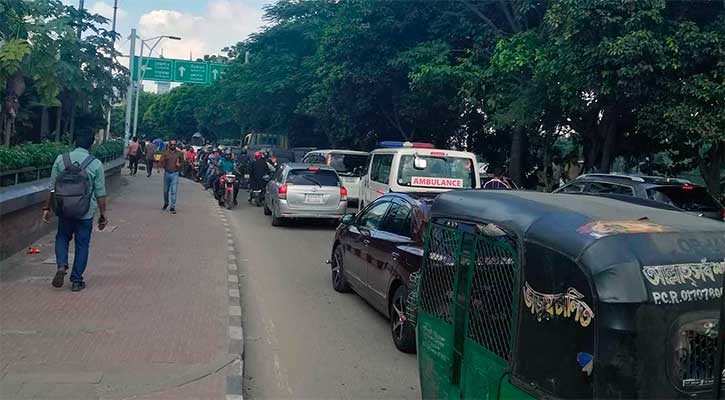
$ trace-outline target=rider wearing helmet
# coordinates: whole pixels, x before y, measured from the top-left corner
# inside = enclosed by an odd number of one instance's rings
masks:
[[[265,184],[264,176],[269,174],[269,168],[267,167],[267,163],[264,158],[264,154],[260,151],[256,151],[254,154],[254,160],[250,167],[250,173],[251,185],[250,196],[248,201],[251,203],[252,201],[253,191],[261,190]]]
[[[219,174],[216,178],[214,182],[215,188],[215,194],[222,188],[220,182],[226,174],[233,174],[237,175],[236,166],[233,157],[233,155],[230,149],[226,149],[223,154],[223,157],[219,161]],[[237,198],[239,190],[239,176],[238,176],[234,183],[234,205],[237,205]],[[221,199],[220,202],[221,205]]]

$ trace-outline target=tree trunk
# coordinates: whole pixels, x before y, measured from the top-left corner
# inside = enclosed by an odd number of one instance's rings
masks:
[[[618,130],[617,121],[618,115],[612,111],[607,110],[605,113],[600,125],[602,133],[599,137],[603,138],[603,143],[599,168],[599,172],[604,173],[609,173],[611,169],[611,165],[614,157],[615,152],[616,140],[618,136]]]
[[[22,72],[18,71],[11,75],[8,79],[5,86],[5,96],[3,100],[2,111],[0,114],[2,123],[2,141],[4,145],[9,146],[15,133],[15,122],[20,106],[19,99],[25,90],[25,84]]]
[[[69,137],[69,143],[73,144],[74,143],[75,135],[75,118],[76,112],[75,101],[73,101],[73,106],[71,110],[70,116]]]
[[[49,131],[49,127],[50,123],[49,118],[49,111],[47,106],[42,106],[41,113],[40,135],[43,140],[47,138]]]
[[[699,165],[701,174],[706,184],[708,191],[718,199],[722,193],[720,188],[721,170],[725,162],[725,142],[720,142],[714,143],[705,155],[700,161]]]
[[[520,187],[523,183],[524,141],[524,128],[518,127],[513,130],[510,153],[509,166],[509,177]]]
[[[56,107],[56,111],[55,132],[55,141],[58,142],[61,140],[61,127],[62,107],[60,107],[62,106]]]

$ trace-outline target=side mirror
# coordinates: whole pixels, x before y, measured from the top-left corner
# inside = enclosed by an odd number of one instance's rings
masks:
[[[416,154],[414,161],[414,168],[419,170],[423,170],[426,169],[427,165],[427,160],[424,159],[419,157]]]
[[[344,225],[351,225],[354,221],[355,215],[353,214],[345,214],[341,219],[341,223]]]

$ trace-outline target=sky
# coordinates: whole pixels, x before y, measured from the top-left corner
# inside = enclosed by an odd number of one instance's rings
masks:
[[[274,0],[118,0],[117,24],[116,31],[121,35],[116,46],[125,56],[129,53],[129,37],[132,28],[136,28],[140,38],[149,38],[160,35],[181,36],[181,41],[164,39],[156,48],[153,55],[157,57],[162,55],[167,58],[196,59],[208,54],[220,54],[223,47],[235,44],[262,27],[263,6]],[[114,0],[85,0],[84,7],[90,11],[112,19]],[[79,0],[62,0],[67,4],[78,7]],[[127,65],[129,60],[125,57],[119,60]],[[135,52],[138,54],[138,44]]]

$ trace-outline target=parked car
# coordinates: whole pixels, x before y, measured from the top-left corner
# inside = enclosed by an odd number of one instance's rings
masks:
[[[347,206],[347,190],[342,184],[339,177],[333,168],[308,164],[284,164],[277,171],[267,185],[264,203],[264,214],[272,216],[272,225],[279,226],[285,219],[294,218],[339,219],[345,214]]]
[[[349,150],[314,150],[306,154],[302,161],[303,163],[320,164],[329,166],[335,169],[348,191],[348,201],[355,202],[359,201],[360,186],[360,182],[369,157],[369,153],[365,152]]]
[[[382,196],[368,205],[356,215],[346,214],[338,228],[332,248],[331,269],[332,285],[337,292],[347,292],[352,289],[379,311],[389,318],[394,345],[401,351],[411,353],[415,351],[415,337],[414,328],[406,319],[407,300],[410,274],[418,270],[422,262],[424,233],[431,197],[426,198],[413,194],[394,193]]]
[[[372,152],[367,170],[362,179],[360,188],[361,208],[370,203],[383,194],[391,192],[416,192],[439,193],[456,189],[469,189],[481,187],[476,157],[473,153],[440,149],[435,149],[433,144],[404,142],[380,142],[381,147]]]
[[[644,176],[634,176],[611,174],[587,174],[579,177],[573,181],[554,191],[554,193],[582,193],[615,197],[621,200],[632,198],[648,200],[673,206],[685,212],[692,214],[723,221],[725,217],[725,209],[704,187],[693,184],[686,180],[660,177]]]

